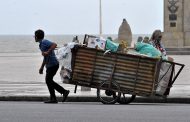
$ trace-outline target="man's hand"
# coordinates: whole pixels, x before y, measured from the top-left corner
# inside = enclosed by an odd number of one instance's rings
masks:
[[[47,52],[42,52],[43,57],[44,56],[48,56],[49,55],[49,51],[45,51]]]
[[[43,52],[42,53],[43,56],[48,56],[51,52],[52,51],[57,47],[57,44],[55,43],[53,43],[49,49],[47,50],[49,51]]]
[[[40,68],[39,70],[39,74],[43,74],[43,68]]]

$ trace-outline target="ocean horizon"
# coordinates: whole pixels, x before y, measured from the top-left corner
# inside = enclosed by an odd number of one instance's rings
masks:
[[[38,43],[35,43],[35,41],[33,35],[0,35],[0,53],[35,53],[39,52],[38,47]],[[44,37],[58,44],[58,47],[60,47],[64,44],[72,41],[73,37],[78,36],[79,41],[82,43],[85,35],[48,35]],[[134,34],[133,37],[133,42],[135,42],[137,40],[138,36],[150,36],[150,34]],[[107,34],[103,35],[104,38],[111,37],[114,39],[118,38],[118,35],[116,34]],[[97,34],[96,36],[98,36]]]

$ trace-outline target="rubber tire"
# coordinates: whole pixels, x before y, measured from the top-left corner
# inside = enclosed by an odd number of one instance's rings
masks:
[[[118,95],[114,97],[114,94],[113,96],[113,100],[111,101],[106,101],[100,94],[101,89],[98,89],[101,88],[101,86],[102,86],[108,82],[109,85],[110,81],[103,81],[103,83],[102,81],[99,87],[99,88],[97,88],[97,96],[100,101],[104,104],[115,104],[118,100],[119,99],[120,99],[121,94],[122,93],[118,92]],[[113,81],[112,84],[113,85],[115,85],[116,86],[118,91],[120,91],[120,86],[118,85],[119,84]]]
[[[132,102],[132,100],[133,102],[136,97],[136,95],[133,95],[129,97],[120,97],[120,99],[118,99],[118,103],[123,104],[128,104]],[[123,95],[124,96],[125,96],[124,92]]]

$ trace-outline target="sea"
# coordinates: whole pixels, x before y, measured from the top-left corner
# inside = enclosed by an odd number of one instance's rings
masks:
[[[39,44],[35,42],[33,35],[0,35],[0,83],[41,83],[45,82],[44,78],[45,76],[44,75],[45,73],[42,75],[39,74],[38,71],[41,65],[42,59],[42,57],[39,48]],[[84,39],[84,35],[47,35],[45,38],[57,43],[59,48],[60,47],[64,45],[64,44],[72,41],[75,36],[78,36],[79,41],[82,43]],[[151,35],[141,34],[135,34],[137,35],[133,35],[133,42],[137,41],[138,36],[149,36]],[[113,38],[111,39],[115,39],[117,38],[117,34],[106,34],[108,35],[103,35],[104,38],[108,37],[108,36]],[[61,79],[58,71],[55,77],[55,81],[61,82]]]

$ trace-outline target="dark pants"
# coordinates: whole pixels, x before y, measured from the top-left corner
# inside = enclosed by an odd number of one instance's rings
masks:
[[[56,100],[55,90],[59,92],[60,94],[64,94],[64,93],[66,90],[61,86],[54,81],[53,78],[55,75],[59,67],[59,65],[54,66],[49,68],[47,68],[46,73],[46,77],[45,78],[46,82],[50,95],[50,99],[52,100]]]

